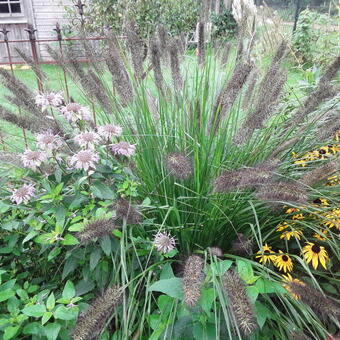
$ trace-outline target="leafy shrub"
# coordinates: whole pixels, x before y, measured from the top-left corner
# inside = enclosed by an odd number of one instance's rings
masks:
[[[21,107],[24,117],[0,106],[1,117],[18,125],[25,131],[27,147],[20,154],[2,153],[1,218],[2,247],[1,254],[1,330],[5,339],[28,336],[52,339],[89,339],[94,336],[103,339],[149,338],[190,339],[219,338],[288,339],[305,334],[321,340],[337,330],[338,321],[336,270],[339,261],[337,192],[338,178],[336,157],[340,149],[336,141],[338,126],[328,123],[337,121],[338,98],[332,84],[340,65],[340,57],[329,66],[307,96],[297,101],[284,91],[286,72],[282,66],[287,44],[282,43],[265,73],[252,88],[247,84],[255,65],[242,53],[222,65],[208,50],[200,55],[200,66],[192,62],[192,56],[179,55],[179,39],[169,40],[162,49],[156,36],[152,39],[150,55],[151,73],[145,72],[139,36],[128,31],[126,49],[111,35],[104,50],[94,51],[87,45],[88,53],[100,52],[105,62],[82,66],[66,49],[63,57],[51,49],[51,54],[78,86],[83,96],[83,104],[75,103],[55,91],[37,94],[5,70],[0,70],[1,77],[11,93],[6,99]],[[239,105],[248,96],[247,105]],[[65,55],[73,62],[64,63]]]
[[[238,26],[231,12],[232,11],[225,10],[225,11],[219,14],[213,14],[212,18],[212,22],[214,26],[214,31],[213,36],[216,38],[229,39],[234,37],[237,31]]]

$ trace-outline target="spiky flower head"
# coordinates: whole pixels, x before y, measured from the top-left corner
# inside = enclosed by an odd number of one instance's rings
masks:
[[[14,190],[11,195],[10,200],[14,203],[18,205],[22,203],[23,202],[26,204],[34,195],[35,191],[35,187],[31,184],[24,184],[23,186],[19,188]]]
[[[166,160],[166,165],[171,174],[172,175],[177,178],[183,180],[188,179],[191,175],[193,171],[191,161],[184,154],[178,153],[171,153],[167,155]]]
[[[249,256],[251,253],[252,255],[253,247],[253,243],[251,239],[249,239],[246,237],[241,233],[237,233],[237,237],[236,238],[233,242],[232,245],[232,249],[235,254],[241,256]]]
[[[244,336],[248,336],[255,330],[257,326],[253,310],[253,307],[247,294],[244,282],[242,280],[239,276],[236,271],[232,270],[228,270],[225,274],[223,278],[223,287],[229,301],[229,305],[232,312],[235,318],[236,326],[239,330],[240,329]]]
[[[100,139],[100,137],[96,132],[92,131],[85,131],[87,132],[82,132],[74,137],[74,141],[81,147],[88,149],[93,149],[95,145],[99,143]]]
[[[203,282],[203,271],[204,261],[200,256],[196,255],[190,255],[186,261],[184,269],[183,281],[184,301],[185,304],[190,307],[194,307],[198,301],[201,295],[201,289]]]
[[[340,314],[340,309],[338,305],[329,298],[325,297],[323,293],[311,286],[307,284],[301,285],[300,283],[293,281],[287,283],[288,287],[289,287],[290,291],[299,296],[301,301],[302,302],[310,307],[316,313],[323,318],[330,317],[338,317]]]
[[[117,212],[116,213],[117,218],[125,220],[129,224],[136,224],[140,223],[142,216],[138,210],[133,206],[129,200],[122,198],[121,198],[113,205],[113,209]]]
[[[112,219],[98,219],[96,220],[90,221],[86,223],[81,231],[77,234],[77,238],[79,239],[80,243],[86,244],[90,242],[95,240],[95,239],[106,235],[110,235],[112,231],[116,228]]]
[[[75,103],[70,103],[65,106],[60,108],[60,111],[68,121],[73,123],[76,122],[80,120],[91,121],[92,119],[90,110],[86,107],[79,105],[81,104]]]
[[[129,157],[133,156],[135,153],[136,146],[133,144],[129,144],[128,142],[122,141],[116,144],[113,144],[111,149],[114,154]]]
[[[156,248],[158,252],[163,253],[168,253],[174,249],[176,245],[176,242],[174,237],[171,237],[170,233],[163,232],[159,232],[155,235],[153,243]]]
[[[95,151],[88,149],[90,150],[82,150],[77,153],[70,158],[70,162],[72,166],[76,169],[82,169],[86,171],[87,171],[91,168],[94,169],[99,160],[99,158],[98,154],[94,152]]]
[[[112,314],[115,307],[121,303],[122,299],[123,292],[122,288],[116,286],[112,286],[107,289],[102,295],[95,299],[95,300],[87,310],[85,313],[79,316],[74,330],[72,336],[72,340],[89,340],[96,339],[99,335],[107,320]]]
[[[37,145],[40,149],[50,151],[59,149],[63,144],[63,142],[60,136],[54,134],[50,131],[48,131],[43,133],[37,134],[36,138],[37,142]]]
[[[36,105],[42,108],[42,110],[44,110],[49,107],[51,106],[53,107],[57,107],[61,106],[64,102],[64,100],[63,96],[59,93],[50,92],[50,93],[39,94],[35,97],[35,101]]]
[[[45,152],[36,150],[35,151],[29,150],[31,149],[26,149],[24,153],[22,154],[21,158],[24,166],[33,170],[34,171],[45,161],[47,160],[47,155]]]
[[[304,258],[308,264],[311,263],[314,269],[317,269],[319,262],[326,270],[327,268],[327,264],[326,266],[327,261],[329,258],[327,251],[324,247],[311,242],[306,242],[306,244],[302,249],[302,253]]]
[[[106,140],[110,140],[114,137],[122,136],[121,135],[123,130],[120,126],[112,124],[106,124],[108,125],[99,126],[98,129],[98,133],[102,138]]]

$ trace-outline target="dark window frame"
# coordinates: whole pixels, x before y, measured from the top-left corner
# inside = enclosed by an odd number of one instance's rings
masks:
[[[12,19],[19,18],[24,18],[25,16],[25,10],[24,5],[22,0],[0,0],[0,5],[7,5],[8,7],[9,12],[7,13],[5,12],[1,13],[0,11],[0,24],[2,18],[14,18]],[[19,4],[20,6],[20,12],[12,12],[11,9],[12,7],[10,6],[15,4]]]

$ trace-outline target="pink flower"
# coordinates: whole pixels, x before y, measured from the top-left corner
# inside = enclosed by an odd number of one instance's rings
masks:
[[[44,152],[36,150],[37,151],[33,151],[29,149],[27,149],[21,157],[24,166],[33,170],[37,170],[35,169],[40,166],[42,163],[43,162],[47,160],[47,154]]]
[[[27,203],[33,196],[35,192],[35,189],[33,185],[31,184],[25,184],[20,188],[13,191],[11,196],[10,199],[12,202],[17,204],[18,205],[22,203],[22,202]]]
[[[112,145],[112,152],[117,155],[123,155],[129,157],[135,154],[135,145],[131,144],[130,144],[127,142],[122,141],[122,142],[117,143]]]
[[[61,106],[63,104],[64,100],[64,99],[60,93],[59,93],[49,92],[51,93],[39,94],[35,97],[35,101],[36,105],[42,107],[42,109],[46,109],[48,106],[57,107]]]
[[[74,103],[70,103],[60,109],[61,112],[69,122],[76,122],[80,120],[84,120],[89,121],[91,120],[91,114],[90,110],[86,107],[81,106],[80,104]]]
[[[99,160],[99,157],[97,153],[96,153],[92,150],[81,150],[76,154],[72,156],[70,161],[72,166],[73,164],[76,169],[83,169],[86,171],[90,169],[91,168],[95,168],[96,164]]]
[[[155,236],[153,243],[157,250],[158,251],[162,253],[168,253],[174,249],[176,244],[175,239],[176,238],[171,237],[170,234],[166,233],[158,232]]]
[[[49,132],[42,133],[37,135],[36,137],[37,141],[37,145],[40,149],[45,150],[55,150],[60,148],[63,143],[61,138],[57,135],[52,134],[52,132],[48,131]]]
[[[74,139],[77,144],[82,147],[89,148],[93,148],[95,144],[98,144],[100,137],[97,133],[89,131],[90,132],[83,132],[77,135]]]
[[[121,135],[123,130],[122,127],[111,124],[107,124],[109,125],[99,126],[98,128],[98,132],[100,136],[104,139],[110,139],[113,137],[117,137]]]

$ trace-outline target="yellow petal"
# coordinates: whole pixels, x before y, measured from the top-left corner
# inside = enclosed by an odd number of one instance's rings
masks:
[[[316,256],[314,256],[312,260],[312,266],[315,268],[313,269],[317,269],[318,265],[318,257]]]

